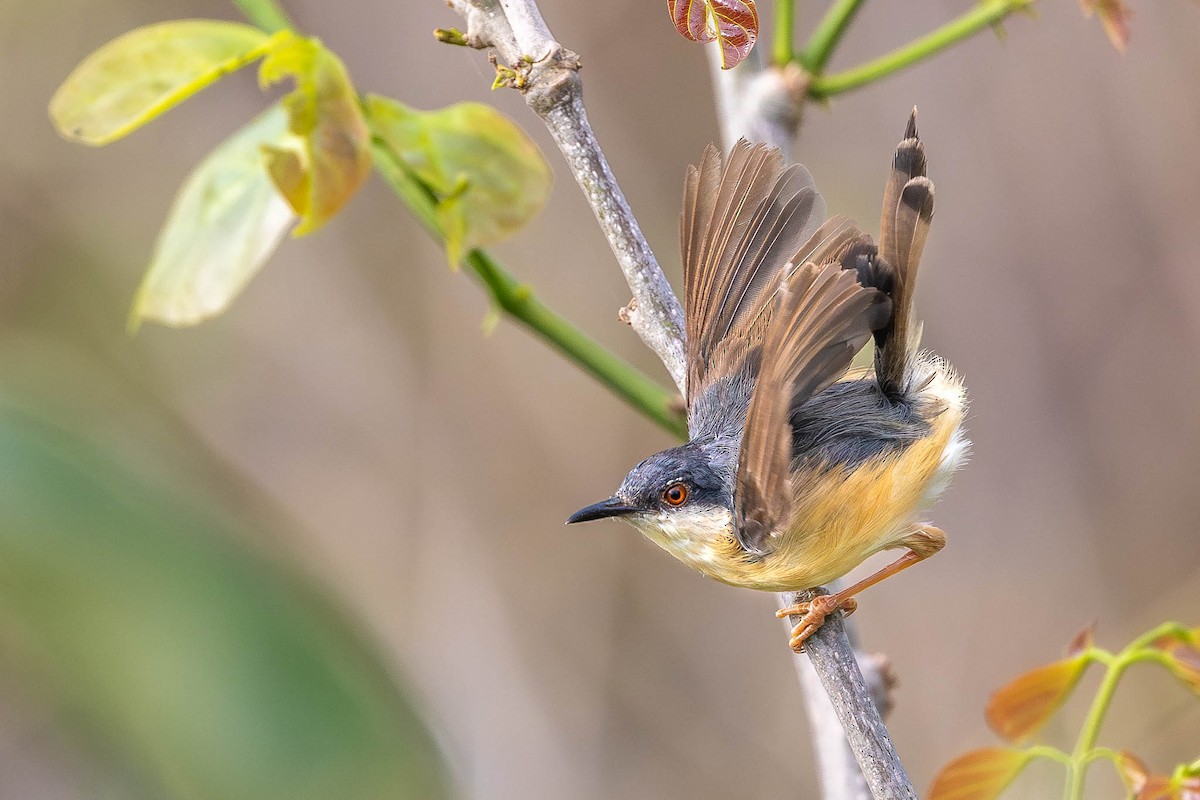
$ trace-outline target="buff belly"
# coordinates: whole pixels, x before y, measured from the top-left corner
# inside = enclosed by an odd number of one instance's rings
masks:
[[[883,550],[902,547],[921,511],[937,499],[970,450],[962,429],[967,405],[962,383],[943,361],[927,360],[935,376],[919,393],[918,400],[927,411],[931,434],[902,449],[861,463],[849,470],[834,464],[798,478],[791,525],[779,534],[776,548],[769,555],[758,557],[745,552],[734,536],[731,517],[727,511],[705,513],[680,511],[641,518],[634,523],[643,534],[684,563],[717,580],[733,585],[767,591],[798,591],[823,585],[844,575],[871,556]]]

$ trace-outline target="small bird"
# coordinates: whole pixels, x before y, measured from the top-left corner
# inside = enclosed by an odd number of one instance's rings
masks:
[[[739,141],[724,163],[712,144],[686,174],[681,229],[686,315],[686,400],[690,441],[651,456],[632,469],[612,497],[575,512],[568,524],[619,516],[669,553],[708,576],[731,585],[773,592],[806,590],[836,580],[877,552],[902,547],[909,551],[887,567],[846,589],[780,611],[778,616],[800,616],[790,641],[796,652],[832,611],[853,612],[857,593],[941,550],[946,535],[919,517],[942,492],[970,449],[962,427],[967,408],[966,387],[945,360],[919,349],[921,328],[912,316],[914,284],[933,214],[934,196],[914,109],[885,185],[879,247],[846,217],[825,218],[825,203],[806,168],[784,165],[778,149]],[[850,371],[853,358],[874,337],[874,368]]]

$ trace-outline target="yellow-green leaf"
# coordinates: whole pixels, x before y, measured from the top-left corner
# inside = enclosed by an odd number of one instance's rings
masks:
[[[290,146],[274,149],[269,153],[268,168],[271,177],[302,221],[294,233],[302,235],[317,229],[338,212],[359,188],[370,172],[370,133],[355,90],[341,61],[317,40],[283,32],[262,64],[259,77],[264,88],[289,77],[296,80],[296,89],[284,98],[290,129],[298,138]]]
[[[138,28],[105,44],[82,61],[57,90],[50,103],[50,116],[59,133],[69,139],[91,145],[104,145],[127,134],[221,78],[263,56],[271,40],[267,35],[252,26],[213,20],[177,20]]]
[[[486,104],[466,102],[431,111],[414,110],[392,99],[368,95],[366,107],[372,130],[438,198],[438,216],[451,265],[456,267],[464,254],[472,248],[506,239],[530,221],[544,207],[551,185],[551,173],[539,149],[516,124]]]
[[[1004,748],[985,748],[964,754],[944,767],[935,778],[929,794],[929,800],[994,800],[1013,781],[1031,757],[1025,752]]]
[[[1090,661],[1086,656],[1081,654],[1027,672],[992,694],[986,709],[986,717],[989,724],[998,735],[1010,742],[1020,742],[1035,733],[1063,703],[1080,678]]]
[[[186,179],[161,231],[150,267],[137,294],[129,325],[134,330],[143,318],[177,326],[194,324],[223,311],[272,253],[296,217],[275,188],[264,168],[263,146],[281,144],[289,137],[286,111],[277,104],[222,143]]]

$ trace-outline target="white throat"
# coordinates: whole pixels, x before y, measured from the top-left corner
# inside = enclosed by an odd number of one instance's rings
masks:
[[[732,518],[729,510],[718,508],[690,509],[631,515],[625,519],[649,539],[682,561],[695,565],[711,563],[715,557],[714,540],[732,535]]]

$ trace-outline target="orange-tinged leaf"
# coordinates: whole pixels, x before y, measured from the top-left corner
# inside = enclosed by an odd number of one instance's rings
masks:
[[[278,188],[302,219],[294,234],[303,235],[317,229],[338,212],[359,188],[370,172],[370,133],[356,93],[342,62],[318,41],[284,32],[263,61],[259,80],[265,87],[289,77],[296,80],[296,89],[282,99],[289,116],[289,129],[297,137],[293,144],[268,152],[268,171]]]
[[[690,40],[703,43],[719,41],[722,69],[729,69],[741,62],[754,47],[758,35],[759,23],[754,0],[667,0],[668,11],[678,32]]]
[[[1168,656],[1166,665],[1174,675],[1182,681],[1194,692],[1200,695],[1200,650],[1184,642],[1174,640],[1155,644]]]
[[[1138,757],[1127,751],[1120,752],[1115,763],[1122,779],[1134,800],[1200,800],[1200,781],[1182,774],[1177,777],[1170,777],[1152,773]]]
[[[1172,779],[1172,787],[1177,791],[1179,800],[1200,800],[1200,777],[1181,777],[1177,779]]]
[[[1124,53],[1127,48],[1130,36],[1129,29],[1129,21],[1133,13],[1123,0],[1080,0],[1081,7],[1086,15],[1096,14],[1099,18],[1102,26],[1111,43],[1118,52]]]
[[[121,138],[226,75],[263,56],[272,39],[252,26],[214,20],[177,20],[138,28],[110,41],[84,59],[56,91],[49,108],[53,124],[63,137],[86,144],[100,146]]]
[[[993,730],[1008,742],[1020,742],[1035,733],[1063,703],[1091,661],[1082,654],[1028,671],[992,694],[986,709],[986,718]]]
[[[985,748],[967,753],[946,765],[935,778],[929,794],[929,800],[993,800],[1013,781],[1030,759],[1028,753],[1006,748]]]
[[[1093,622],[1079,632],[1068,644],[1065,653],[1066,656],[1071,657],[1077,656],[1092,648],[1095,644],[1095,622]]]
[[[1131,794],[1138,795],[1147,784],[1150,778],[1149,770],[1141,759],[1129,751],[1121,751],[1114,762],[1123,781]]]

